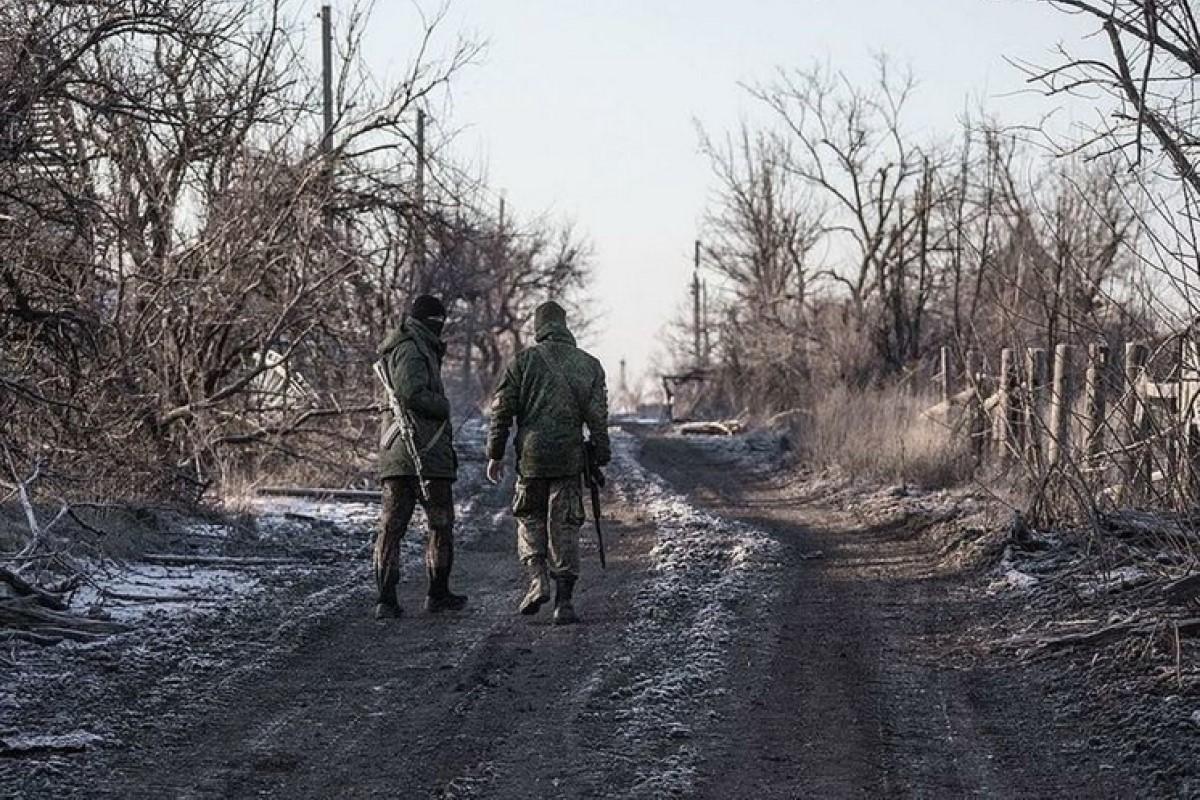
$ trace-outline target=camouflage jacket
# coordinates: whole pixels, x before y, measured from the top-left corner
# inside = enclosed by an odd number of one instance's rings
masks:
[[[604,370],[599,361],[575,345],[575,340],[565,325],[550,323],[537,331],[537,344],[519,353],[508,367],[495,391],[491,408],[491,422],[487,445],[487,458],[502,460],[514,419],[518,427],[515,442],[518,474],[524,477],[565,477],[581,473],[583,466],[583,425],[587,426],[601,465],[608,463],[611,455],[608,431],[608,411]]]
[[[412,318],[408,318],[380,346],[379,353],[401,406],[409,410],[415,423],[414,437],[420,454],[425,478],[455,478],[457,465],[450,414],[450,406],[441,380],[441,367],[446,345],[427,328]],[[411,454],[402,437],[397,437],[390,447],[380,450],[379,471],[380,478],[415,476],[416,471]],[[389,410],[386,422],[391,423],[391,414]]]

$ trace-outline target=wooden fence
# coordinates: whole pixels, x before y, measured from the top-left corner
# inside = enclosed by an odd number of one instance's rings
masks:
[[[988,370],[979,351],[968,351],[956,359],[950,348],[942,348],[937,380],[945,407],[963,406],[971,440],[978,457],[1021,463],[1040,473],[1056,466],[1121,487],[1122,491],[1148,491],[1162,485],[1180,501],[1200,498],[1200,355],[1200,347],[1188,338],[1158,348],[1155,355],[1160,380],[1151,379],[1151,352],[1144,342],[1125,343],[1119,363],[1114,363],[1108,346],[1098,343],[1083,348],[1060,343],[1051,353],[1041,348],[1004,348]]]

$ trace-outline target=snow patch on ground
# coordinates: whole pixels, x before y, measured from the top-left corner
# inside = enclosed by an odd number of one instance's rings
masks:
[[[271,496],[250,498],[247,505],[253,521],[250,532],[229,523],[185,518],[178,524],[189,554],[199,556],[227,556],[249,547],[251,556],[263,555],[280,560],[278,564],[260,564],[252,568],[228,568],[223,565],[161,565],[136,560],[124,563],[92,563],[90,581],[74,593],[71,609],[85,611],[91,616],[134,624],[152,619],[163,621],[210,615],[253,600],[271,579],[286,579],[330,568],[330,561],[353,562],[368,566],[381,512],[379,503],[335,501]],[[489,510],[481,507],[482,465],[469,461],[462,466],[456,489],[456,539],[462,544],[476,539],[487,524],[496,524]],[[405,578],[423,579],[424,512],[419,506],[401,547]],[[482,419],[470,419],[455,431],[459,450],[482,449],[485,430]]]
[[[703,447],[711,454],[716,454],[728,459],[731,465],[745,472],[758,475],[775,473],[785,460],[788,449],[787,439],[778,432],[764,429],[756,429],[734,436],[703,434],[682,434],[676,431],[673,435],[678,436]]]
[[[991,581],[988,587],[990,592],[995,593],[1007,590],[1021,592],[1028,591],[1038,585],[1040,579],[1018,568],[1014,561],[1012,549],[1006,546],[1002,559],[996,569],[997,577]]]
[[[244,570],[197,567],[172,567],[141,563],[131,563],[94,572],[91,582],[80,588],[72,599],[74,607],[85,609],[89,616],[106,618],[121,622],[134,623],[151,616],[209,613],[257,589],[259,581],[255,575]]]
[[[1077,590],[1083,598],[1088,598],[1132,588],[1139,586],[1153,580],[1152,576],[1142,569],[1133,565],[1126,565],[1100,574],[1096,579],[1082,582],[1077,585]]]
[[[216,521],[199,515],[164,515],[142,546],[146,554],[92,563],[89,578],[72,596],[71,612],[109,618],[129,624],[129,631],[90,643],[65,642],[49,648],[19,642],[0,654],[0,671],[8,671],[0,685],[0,738],[22,750],[12,758],[0,758],[0,787],[19,777],[24,786],[57,786],[70,781],[64,778],[79,746],[103,753],[140,736],[141,721],[130,709],[150,714],[166,730],[177,716],[180,727],[197,711],[193,688],[200,684],[216,696],[287,655],[350,597],[365,597],[372,582],[370,562],[381,509],[378,503],[320,501],[298,498],[255,498],[242,518]],[[457,506],[456,539],[470,541],[492,524],[502,491],[484,484],[481,461],[464,460],[456,486]],[[404,580],[423,582],[422,553],[425,539],[423,512],[418,511],[403,546]],[[476,419],[455,432],[461,451],[482,450],[483,425]],[[245,560],[243,564],[203,563],[212,558]],[[175,563],[172,558],[192,559],[191,565]],[[355,613],[369,614],[367,600]],[[35,797],[52,794],[30,790]]]
[[[623,504],[639,509],[655,524],[657,540],[650,554],[652,578],[633,600],[636,620],[626,632],[624,644],[584,688],[588,706],[615,717],[617,733],[612,744],[622,758],[633,758],[639,769],[632,797],[652,798],[689,796],[694,789],[699,753],[688,741],[711,720],[713,700],[723,694],[735,637],[747,631],[747,620],[757,620],[756,607],[769,602],[775,590],[771,574],[778,568],[779,545],[760,529],[720,518],[694,507],[636,461],[637,440],[627,434],[614,431],[614,474],[619,477],[614,487]]]

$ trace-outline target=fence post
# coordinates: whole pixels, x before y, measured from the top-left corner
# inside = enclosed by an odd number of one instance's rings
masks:
[[[1145,439],[1146,425],[1144,404],[1140,396],[1140,385],[1148,358],[1148,349],[1146,345],[1136,342],[1127,342],[1125,346],[1124,374],[1125,380],[1125,401],[1124,405],[1127,448],[1123,469],[1125,479],[1132,494],[1149,485],[1149,461],[1141,442]]]
[[[1048,461],[1051,465],[1057,465],[1070,456],[1070,420],[1072,396],[1071,363],[1073,354],[1071,345],[1058,344],[1055,348],[1051,393],[1050,426],[1050,438],[1047,449]]]
[[[940,349],[940,385],[941,401],[948,404],[951,394],[950,359],[950,348],[943,345]]]
[[[970,404],[970,438],[974,455],[977,463],[982,460],[988,436],[986,409],[985,411],[986,391],[980,371],[980,354],[973,349],[966,352],[966,370],[968,381],[968,385],[971,391]]]
[[[1178,469],[1180,502],[1186,506],[1193,505],[1200,486],[1200,436],[1196,426],[1197,408],[1200,403],[1200,348],[1194,340],[1187,336],[1181,343],[1181,352],[1178,389],[1179,459]]]
[[[1026,349],[1025,374],[1026,395],[1024,411],[1024,426],[1026,458],[1034,464],[1039,464],[1041,451],[1040,443],[1043,424],[1041,416],[1047,379],[1047,361],[1045,349],[1031,347]]]
[[[1087,439],[1085,452],[1090,456],[1098,455],[1103,450],[1104,430],[1107,402],[1105,376],[1108,359],[1108,347],[1100,343],[1091,343],[1088,349],[1088,365],[1085,378],[1085,397],[1087,420]]]
[[[1016,383],[1012,348],[1003,348],[1001,352],[999,377],[997,389],[998,393],[998,405],[993,427],[993,438],[1000,457],[1007,459],[1012,453],[1010,448],[1015,438],[1014,416],[1013,412],[1015,407],[1013,392]]]

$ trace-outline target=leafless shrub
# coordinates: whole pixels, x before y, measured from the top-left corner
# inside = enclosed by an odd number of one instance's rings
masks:
[[[0,9],[0,233],[7,255],[0,268],[0,404],[6,441],[21,472],[41,462],[41,480],[71,495],[168,495],[193,500],[220,479],[305,457],[342,481],[364,473],[362,455],[373,449],[379,398],[368,368],[376,345],[399,320],[412,293],[436,290],[456,302],[454,352],[460,361],[483,366],[469,391],[480,391],[520,338],[534,302],[554,292],[576,298],[586,279],[587,251],[574,234],[549,223],[500,221],[484,185],[451,159],[447,129],[432,123],[420,164],[413,137],[418,113],[433,108],[455,76],[476,60],[481,46],[467,39],[439,45],[445,12],[421,19],[425,32],[403,79],[387,85],[370,73],[359,52],[369,6],[355,6],[340,18],[333,130],[320,129],[316,77],[299,54],[298,3],[242,0],[159,2],[37,0]]]

